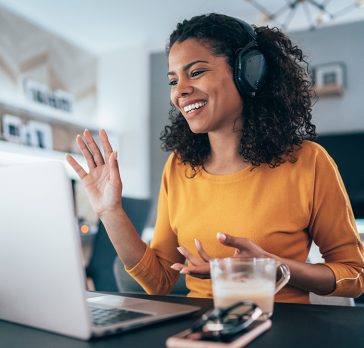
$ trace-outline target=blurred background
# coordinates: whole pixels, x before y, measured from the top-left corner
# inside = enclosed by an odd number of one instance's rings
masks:
[[[86,128],[96,135],[100,127],[108,130],[112,144],[119,154],[119,164],[124,186],[124,196],[130,200],[130,216],[147,242],[152,237],[161,173],[168,154],[161,151],[159,137],[164,125],[168,122],[169,100],[169,88],[166,75],[167,62],[164,50],[169,34],[180,20],[204,13],[217,12],[238,17],[252,24],[277,26],[289,35],[306,53],[318,100],[314,107],[313,114],[319,136],[318,141],[324,145],[337,162],[347,188],[360,231],[363,231],[364,205],[364,68],[364,0],[295,1],[291,0],[187,0],[181,1],[161,0],[65,0],[61,1],[41,0],[0,0],[0,165],[31,161],[55,160],[64,162],[73,184],[77,214],[85,253],[85,266],[89,265],[95,255],[95,238],[102,227],[90,208],[81,184],[64,161],[64,152],[73,153],[82,162],[74,141],[76,135]]]

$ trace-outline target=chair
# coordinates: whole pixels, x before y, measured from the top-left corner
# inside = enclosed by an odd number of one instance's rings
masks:
[[[113,265],[114,261],[117,256],[116,252],[107,234],[104,226],[100,220],[98,226],[98,231],[95,237],[94,242],[92,255],[89,264],[86,269],[86,276],[92,278],[94,285],[96,291],[104,291],[117,292],[118,290],[113,271]],[[139,234],[141,234],[147,222],[151,206],[151,199],[139,199],[127,197],[123,197],[122,202],[123,208]]]

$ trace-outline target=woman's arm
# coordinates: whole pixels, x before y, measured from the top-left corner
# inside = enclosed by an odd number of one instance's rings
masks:
[[[132,223],[121,206],[113,211],[109,211],[101,215],[100,218],[117,253],[120,259],[126,268],[133,268],[141,259],[145,252],[146,246],[144,242],[141,239]]]
[[[329,295],[348,297],[356,297],[364,292],[364,250],[356,228],[355,220],[348,195],[336,164],[326,151],[321,146],[315,145],[318,147],[317,156],[315,162],[315,176],[311,217],[308,228],[308,232],[314,241],[319,247],[322,256],[325,261],[324,265],[333,272],[335,279],[335,288]]]
[[[83,183],[90,202],[94,211],[103,223],[110,239],[119,257],[129,272],[149,293],[162,294],[168,293],[173,286],[175,281],[179,277],[170,268],[171,260],[180,261],[181,257],[176,250],[176,236],[171,232],[167,220],[156,234],[162,242],[157,242],[154,249],[146,245],[141,239],[122,207],[122,185],[116,153],[112,148],[105,131],[100,129],[99,135],[104,153],[103,155],[89,131],[85,130],[82,137],[78,134],[76,141],[87,163],[88,172],[71,156],[67,154],[67,160],[79,176]],[[167,205],[166,205],[164,216],[168,216]]]
[[[104,130],[100,130],[99,135],[104,153],[102,153],[89,131],[85,130],[82,137],[78,134],[76,141],[87,163],[88,169],[88,173],[70,154],[66,157],[69,163],[79,176],[83,183],[90,202],[94,211],[103,223],[111,241],[115,248],[117,253],[123,262],[130,267],[134,266],[141,258],[145,250],[145,246],[122,208],[121,200],[122,198],[122,182],[120,176],[116,152],[113,151],[107,135]]]
[[[307,291],[312,292],[319,295],[327,295],[335,290],[335,276],[331,269],[323,264],[312,264],[300,262],[284,258],[274,257],[278,260],[276,261],[287,264],[290,268],[291,276],[290,280],[288,284]]]

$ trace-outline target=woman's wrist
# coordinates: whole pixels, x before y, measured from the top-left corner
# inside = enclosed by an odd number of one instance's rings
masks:
[[[124,210],[121,205],[121,203],[113,208],[110,208],[103,211],[97,214],[98,218],[103,222],[110,219],[114,219],[115,217],[119,217],[119,218],[126,214]]]

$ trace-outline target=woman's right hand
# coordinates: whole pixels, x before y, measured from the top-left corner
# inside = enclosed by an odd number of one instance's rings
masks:
[[[90,132],[86,129],[83,134],[84,138],[77,134],[76,141],[86,161],[89,170],[87,173],[84,169],[71,155],[67,154],[66,158],[68,162],[79,176],[82,181],[91,204],[98,217],[102,217],[106,213],[115,211],[117,209],[121,208],[122,186],[117,159],[117,154],[113,150],[108,139],[107,133],[102,128],[99,132],[99,135],[104,153],[104,156],[101,152]]]

